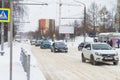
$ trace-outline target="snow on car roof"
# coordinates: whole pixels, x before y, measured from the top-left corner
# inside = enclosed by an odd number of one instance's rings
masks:
[[[111,35],[115,35],[113,36],[118,35],[120,36],[120,33],[111,32],[109,33],[100,33],[99,36],[101,35],[102,37],[102,35],[104,36]]]
[[[108,43],[102,42],[86,42],[89,44],[106,44]]]

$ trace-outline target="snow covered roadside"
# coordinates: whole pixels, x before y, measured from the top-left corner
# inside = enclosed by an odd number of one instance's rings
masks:
[[[15,43],[13,45],[13,68],[12,73],[13,71],[13,77],[12,75],[13,79],[14,80],[27,80],[27,75],[25,71],[24,73],[24,70],[20,61],[20,57],[21,47],[26,48],[24,49],[28,52],[27,53],[31,55],[31,59],[30,70],[31,68],[30,73],[30,80],[46,80],[44,76],[40,70],[36,60],[33,55],[32,55],[30,50],[30,46],[26,44],[25,46],[25,44]],[[8,47],[6,45],[4,49],[5,54],[2,56],[0,56],[0,80],[9,80],[9,71],[10,73],[9,69],[10,57],[10,52]]]
[[[76,36],[75,41],[68,41],[67,43],[68,47],[76,47],[77,48],[80,43],[83,42],[84,42],[84,40],[83,36],[79,36],[81,37],[77,37]],[[86,38],[86,42],[93,42],[93,38],[87,37]]]

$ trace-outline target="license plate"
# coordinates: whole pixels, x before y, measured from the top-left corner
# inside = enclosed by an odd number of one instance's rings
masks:
[[[111,57],[105,57],[105,59],[114,59]]]
[[[60,49],[62,51],[66,51],[64,49]]]

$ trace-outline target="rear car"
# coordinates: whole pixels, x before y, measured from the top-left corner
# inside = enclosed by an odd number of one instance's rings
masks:
[[[91,64],[95,65],[97,62],[111,62],[115,65],[117,65],[119,61],[119,57],[117,52],[109,45],[106,43],[90,43],[86,44],[82,50],[82,56],[81,54],[82,58],[82,62],[86,62],[86,60],[88,60],[92,63]]]
[[[31,45],[35,45],[36,41],[36,39],[33,39],[30,41]]]
[[[87,42],[81,42],[78,46],[78,51],[81,51],[86,43]]]
[[[63,42],[54,42],[51,46],[51,52],[66,52],[67,53],[68,52],[68,48],[66,44]]]
[[[41,49],[46,48],[50,48],[51,44],[52,43],[46,40],[45,40],[41,42],[40,47]]]
[[[40,46],[42,41],[41,40],[37,40],[35,44],[35,46]]]

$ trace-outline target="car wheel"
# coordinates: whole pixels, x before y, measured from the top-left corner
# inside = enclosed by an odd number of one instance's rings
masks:
[[[54,48],[54,53],[56,53],[55,49]]]
[[[94,56],[92,55],[91,54],[90,61],[92,65],[96,65],[96,61],[94,60]]]
[[[41,49],[44,49],[42,48],[44,47],[40,46]]]
[[[65,51],[65,53],[68,53],[68,51]]]
[[[118,65],[118,61],[112,63],[115,65]]]
[[[83,54],[82,55],[82,62],[86,62],[86,60]]]

